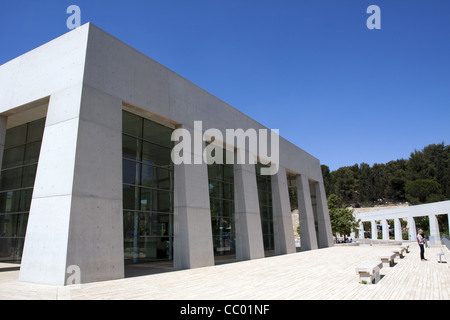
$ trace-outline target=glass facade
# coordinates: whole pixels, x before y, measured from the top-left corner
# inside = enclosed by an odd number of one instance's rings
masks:
[[[226,164],[226,155],[228,151],[224,149],[223,156],[223,164],[219,164],[215,163],[208,165],[208,176],[210,199],[210,204],[212,227],[214,254],[216,257],[221,256],[228,256],[235,255],[236,250],[235,235],[234,184],[234,168],[232,164]]]
[[[43,133],[45,125],[45,118],[44,118],[6,130],[5,143],[0,180],[0,261],[20,262],[22,254],[28,218],[36,173]]]
[[[258,194],[259,203],[261,218],[263,238],[264,250],[269,251],[274,250],[274,240],[273,217],[272,194],[271,181],[271,175],[261,175],[260,172],[261,167],[269,167],[258,163],[256,165],[256,174]]]
[[[309,181],[309,185],[310,191],[311,201],[313,212],[314,222],[317,240],[317,243],[319,243],[319,234],[318,219],[317,206],[316,187],[317,182]]]
[[[171,150],[172,144],[171,139],[172,129],[123,110],[123,198],[124,240],[124,255],[126,263],[134,263],[165,259],[172,260],[173,246],[173,166],[171,159]]]

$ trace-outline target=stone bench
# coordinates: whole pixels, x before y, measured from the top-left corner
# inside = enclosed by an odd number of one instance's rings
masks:
[[[383,262],[370,262],[363,264],[356,268],[357,275],[358,273],[360,277],[360,283],[367,284],[372,284],[372,282],[377,283],[380,279],[380,270],[383,266]]]
[[[405,250],[404,248],[400,247],[398,248],[394,248],[393,251],[396,255],[396,256],[400,256],[398,257],[403,258],[403,253]]]
[[[409,245],[401,245],[401,248],[404,248],[405,252],[408,253],[409,253]]]
[[[392,253],[387,253],[380,255],[380,258],[382,262],[384,267],[389,267],[393,266],[395,257],[396,257],[396,253],[394,253],[390,252]]]
[[[444,252],[439,252],[441,253],[437,253],[437,255],[439,258],[439,259],[438,263],[442,263],[442,257],[444,254]]]

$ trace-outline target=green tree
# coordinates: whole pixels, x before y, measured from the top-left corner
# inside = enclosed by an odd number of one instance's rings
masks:
[[[342,203],[342,201],[337,195],[333,194],[328,197],[327,201],[330,217],[331,226],[333,235],[336,237],[337,232],[342,235],[348,235],[359,227],[360,220],[356,220],[353,214],[353,210],[347,209]]]
[[[442,190],[440,185],[437,181],[429,179],[419,179],[412,181],[408,181],[405,188],[406,192],[406,196],[408,200],[413,204],[417,204],[444,200],[446,198],[442,194]]]

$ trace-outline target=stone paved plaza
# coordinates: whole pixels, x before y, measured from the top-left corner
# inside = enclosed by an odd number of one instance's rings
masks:
[[[425,300],[450,300],[450,252],[445,246],[437,245],[426,249],[426,257],[429,261],[420,261],[418,243],[411,242],[410,251],[403,259],[396,258],[394,267],[381,269],[381,279],[377,284],[367,285],[361,284],[355,270],[358,265],[371,261],[379,261],[379,255],[390,251],[396,246],[388,245],[362,245],[358,246],[338,245],[328,248],[242,262],[222,264],[217,266],[177,271],[171,271],[143,276],[135,276],[119,280],[61,287],[56,287],[19,283],[18,278],[19,273],[17,265],[0,264],[0,299],[40,299],[53,300],[57,299],[92,300],[102,299],[111,300],[123,299],[176,300],[323,300],[327,299],[346,300]],[[437,254],[444,251],[441,264]]]

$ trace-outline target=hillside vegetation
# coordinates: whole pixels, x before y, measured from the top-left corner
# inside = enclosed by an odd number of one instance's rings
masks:
[[[401,159],[382,164],[375,164],[371,166],[365,163],[340,168],[331,172],[328,166],[322,164],[322,172],[327,196],[334,194],[339,197],[344,205],[356,208],[371,206],[388,203],[408,202],[412,204],[419,204],[446,200],[450,200],[450,146],[443,143],[437,144],[430,144],[420,151],[414,150],[408,159]]]

